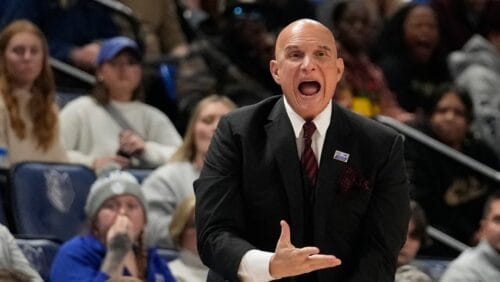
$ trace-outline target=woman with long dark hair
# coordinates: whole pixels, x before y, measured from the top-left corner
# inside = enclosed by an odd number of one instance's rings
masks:
[[[496,189],[497,185],[494,181],[447,156],[408,137],[405,150],[410,179],[414,186],[413,197],[424,209],[431,225],[465,243],[472,244],[477,243],[477,230],[482,214],[482,210],[485,200],[490,193]],[[452,85],[445,84],[438,87],[430,99],[430,105],[424,122],[417,128],[431,137],[455,150],[464,154],[494,169],[500,169],[499,162],[492,148],[472,133],[471,126],[474,116],[471,100],[467,92]],[[442,256],[457,255],[434,245],[429,251]]]

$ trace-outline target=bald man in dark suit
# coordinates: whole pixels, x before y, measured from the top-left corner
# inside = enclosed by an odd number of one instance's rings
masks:
[[[327,27],[313,20],[303,19],[292,23],[282,30],[276,41],[275,59],[270,62],[270,70],[274,79],[281,87],[284,95],[269,98],[257,104],[242,108],[222,118],[208,151],[200,177],[194,184],[197,203],[195,216],[198,235],[198,247],[202,260],[211,270],[207,281],[267,281],[278,279],[285,281],[393,281],[397,255],[405,240],[409,214],[408,186],[403,156],[403,138],[392,130],[340,107],[332,102],[336,86],[342,75],[344,67],[342,59],[338,58],[334,36]]]

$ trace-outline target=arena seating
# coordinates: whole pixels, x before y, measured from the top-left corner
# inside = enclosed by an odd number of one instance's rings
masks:
[[[84,206],[91,184],[95,181],[96,177],[93,171],[87,167],[81,165],[56,163],[25,162],[16,165],[11,171],[10,201],[13,218],[13,228],[16,235],[23,235],[36,236],[40,238],[47,238],[63,242],[77,234],[80,230],[81,226],[85,219]]]

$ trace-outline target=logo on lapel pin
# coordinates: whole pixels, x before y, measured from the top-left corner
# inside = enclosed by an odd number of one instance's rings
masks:
[[[336,150],[334,154],[333,159],[346,163],[347,163],[348,160],[350,155],[347,153],[340,151]]]

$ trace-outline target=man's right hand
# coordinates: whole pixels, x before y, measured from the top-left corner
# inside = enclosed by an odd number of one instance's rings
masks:
[[[281,232],[274,255],[271,258],[269,265],[269,272],[273,278],[278,279],[286,277],[295,276],[326,268],[335,267],[341,264],[341,260],[332,255],[324,255],[319,253],[319,249],[316,247],[311,247],[297,248],[291,243],[290,234],[290,228],[286,221],[280,220]]]

